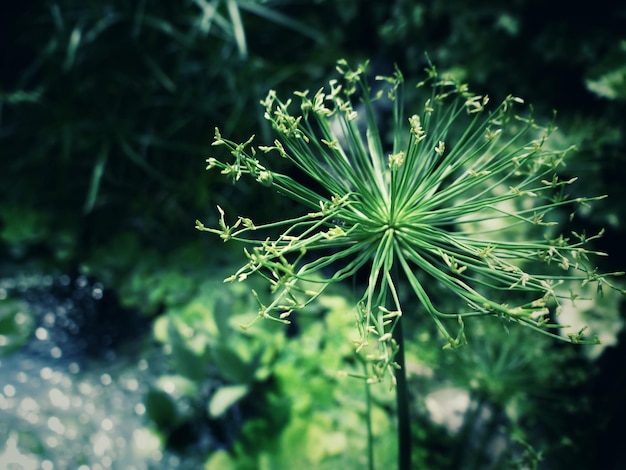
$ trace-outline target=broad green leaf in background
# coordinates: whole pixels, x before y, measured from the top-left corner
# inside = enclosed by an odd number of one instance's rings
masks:
[[[249,389],[249,385],[229,385],[218,388],[209,401],[207,411],[212,418],[219,418],[232,406],[248,394]]]
[[[28,341],[34,327],[34,320],[28,306],[24,301],[12,299],[4,299],[0,301],[0,357],[1,357],[17,349]]]

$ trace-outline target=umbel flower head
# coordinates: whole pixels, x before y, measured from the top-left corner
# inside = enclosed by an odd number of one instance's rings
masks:
[[[515,109],[524,102],[513,95],[490,109],[488,97],[471,94],[467,86],[448,76],[440,76],[433,65],[426,69],[427,79],[418,84],[425,98],[406,119],[403,115],[402,76],[398,69],[391,77],[376,77],[384,87],[373,93],[365,75],[367,63],[351,69],[345,61],[338,61],[339,80],[330,80],[327,90],[295,92],[295,100],[281,101],[272,90],[261,103],[278,138],[270,146],[253,146],[254,136],[241,145],[223,138],[216,128],[214,146],[226,146],[233,158],[226,161],[209,157],[208,169],[218,168],[235,183],[245,175],[306,207],[301,216],[260,226],[241,216],[230,222],[219,206],[219,226],[213,229],[197,221],[197,229],[218,234],[224,241],[243,241],[247,263],[226,281],[243,281],[254,273],[263,276],[271,286],[272,297],[266,302],[253,290],[259,305],[259,316],[287,323],[290,315],[319,296],[326,286],[365,272],[363,291],[357,306],[357,350],[363,352],[370,366],[368,379],[376,381],[397,366],[393,358],[398,348],[393,333],[402,315],[429,315],[445,338],[445,346],[455,348],[465,344],[463,318],[489,316],[520,324],[573,343],[585,342],[582,332],[561,335],[556,320],[563,298],[576,297],[575,284],[597,283],[599,290],[610,282],[589,265],[590,255],[603,255],[587,248],[587,242],[601,235],[559,234],[556,229],[564,208],[570,206],[572,217],[578,207],[603,197],[569,199],[565,191],[577,178],[563,179],[557,174],[571,149],[553,150],[547,143],[554,126],[542,127],[530,117],[517,116]],[[393,131],[386,144],[381,134],[374,106],[379,99],[393,108]],[[271,161],[277,158],[288,159],[303,175],[297,179],[272,170]],[[451,299],[435,298],[429,286],[441,287],[458,299],[458,308],[446,311]],[[281,235],[268,239],[267,233],[278,230]],[[411,289],[409,296],[399,289]]]

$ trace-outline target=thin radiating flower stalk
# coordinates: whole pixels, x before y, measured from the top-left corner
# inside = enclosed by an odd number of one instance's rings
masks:
[[[591,257],[605,255],[590,248],[589,242],[602,235],[560,234],[562,214],[605,197],[570,198],[565,191],[577,178],[564,179],[558,174],[573,149],[554,149],[548,141],[555,125],[544,127],[516,111],[524,102],[513,95],[492,107],[487,96],[473,95],[465,85],[428,67],[426,80],[417,84],[425,99],[408,118],[404,118],[403,77],[398,69],[391,77],[377,77],[386,87],[374,94],[365,75],[367,63],[352,69],[342,60],[337,67],[341,77],[315,93],[295,92],[294,98],[282,102],[272,90],[262,102],[267,119],[279,137],[269,145],[253,145],[254,136],[240,145],[224,138],[216,128],[214,145],[226,147],[234,159],[227,161],[209,157],[207,169],[217,168],[235,183],[245,175],[306,207],[301,216],[257,226],[248,218],[238,217],[230,224],[220,206],[218,227],[207,227],[198,220],[197,228],[243,244],[247,263],[226,281],[243,281],[253,274],[266,278],[273,294],[266,302],[255,292],[259,307],[258,317],[289,323],[289,316],[319,296],[327,285],[354,277],[359,272],[369,273],[358,306],[356,348],[370,365],[367,380],[377,382],[398,367],[394,358],[399,349],[393,334],[401,316],[428,313],[446,340],[446,348],[465,345],[464,318],[486,316],[524,325],[556,338],[576,343],[597,341],[583,338],[584,327],[578,333],[562,334],[563,325],[556,321],[563,299],[563,285],[576,295],[576,285],[612,286],[607,277],[623,273],[600,274],[591,264]],[[374,107],[376,100],[389,100],[393,107],[393,137],[388,144],[383,140]],[[313,185],[271,169],[272,158],[288,159]],[[430,292],[433,285],[445,288],[458,299],[457,308],[449,311],[450,299],[439,299]],[[400,287],[408,285],[422,309],[401,305]],[[281,229],[282,235],[267,239],[268,231]]]

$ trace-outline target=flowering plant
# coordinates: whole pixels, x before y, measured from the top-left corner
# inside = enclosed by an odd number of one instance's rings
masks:
[[[466,85],[447,75],[440,76],[434,66],[427,67],[427,78],[417,86],[430,92],[419,112],[403,118],[402,75],[398,69],[391,77],[376,77],[385,87],[373,93],[365,76],[367,63],[351,69],[345,61],[337,62],[342,81],[331,79],[328,90],[295,92],[300,102],[296,113],[291,99],[282,102],[272,90],[262,102],[266,118],[279,136],[270,146],[252,146],[254,136],[242,144],[226,140],[216,128],[214,145],[227,147],[235,160],[228,162],[209,157],[208,169],[217,168],[236,183],[244,174],[307,207],[307,212],[298,217],[258,226],[249,218],[239,217],[230,225],[219,205],[219,226],[213,229],[197,221],[197,229],[218,234],[224,241],[235,240],[245,243],[244,253],[249,261],[226,281],[243,281],[253,273],[266,277],[274,295],[267,303],[254,291],[259,307],[258,317],[289,323],[289,316],[316,298],[330,282],[339,282],[366,270],[368,278],[358,305],[356,351],[363,351],[370,367],[366,378],[375,383],[397,368],[398,339],[394,331],[403,315],[416,313],[401,304],[400,282],[405,282],[446,339],[446,346],[456,348],[465,344],[464,318],[487,315],[520,324],[573,343],[587,342],[582,330],[562,335],[559,331],[563,326],[554,320],[564,297],[575,298],[574,283],[597,283],[598,289],[611,283],[589,265],[589,255],[604,255],[587,247],[596,236],[574,233],[567,237],[556,232],[563,207],[571,207],[571,218],[578,207],[604,197],[569,198],[565,191],[577,178],[563,179],[557,174],[571,149],[552,149],[547,141],[555,126],[540,127],[531,116],[521,117],[514,109],[524,101],[511,95],[489,112],[489,97],[472,94]],[[393,130],[388,147],[381,134],[374,105],[388,101],[393,109]],[[304,181],[273,170],[260,156],[273,153],[292,162],[303,174]],[[445,312],[427,288],[435,282],[462,300],[459,310]],[[283,231],[277,238],[265,237],[268,229]],[[529,234],[533,239],[518,239]]]

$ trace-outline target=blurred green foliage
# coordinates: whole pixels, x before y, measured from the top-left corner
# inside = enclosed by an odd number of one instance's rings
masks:
[[[222,277],[229,271],[223,267],[197,283],[185,302],[164,298],[152,333],[167,355],[167,363],[145,399],[146,411],[161,441],[176,448],[183,432],[183,449],[193,445],[201,435],[227,432],[228,447],[217,451],[211,446],[194,450],[205,454],[207,469],[291,468],[299,464],[321,469],[366,464],[365,383],[342,375],[341,371],[359,372],[361,366],[350,341],[354,326],[354,299],[349,289],[333,287],[300,315],[291,331],[274,322],[261,322],[245,332],[238,327],[258,314],[256,302],[243,284],[222,284]],[[497,454],[497,468],[533,468],[523,465],[512,467],[512,462],[541,453],[545,461],[583,462],[573,442],[586,442],[586,430],[566,424],[581,418],[593,422],[593,410],[584,392],[592,361],[582,356],[583,351],[562,346],[524,330],[510,329],[497,321],[480,323],[471,333],[472,341],[463,351],[442,350],[433,327],[420,326],[416,317],[408,319],[407,367],[411,384],[414,462],[418,468],[457,468],[461,461],[470,468],[483,468],[491,462],[490,445],[496,439],[506,439],[508,452]],[[395,463],[394,394],[385,383],[372,387],[376,468],[384,468]],[[451,388],[469,391],[470,405],[462,429],[450,435],[447,423],[436,423],[427,404],[432,393]],[[163,277],[160,281],[173,290],[180,284]],[[484,446],[468,445],[478,435]],[[156,286],[136,286],[136,290],[150,291]],[[486,417],[477,410],[488,410]]]
[[[7,244],[40,245],[57,254],[52,236],[60,230],[72,235],[67,245],[73,247],[72,260],[83,258],[93,246],[103,243],[120,231],[135,231],[163,250],[170,244],[190,239],[190,231],[174,227],[186,227],[218,195],[201,170],[215,123],[243,131],[258,127],[258,100],[265,90],[297,75],[297,70],[320,70],[322,66],[275,64],[262,57],[250,57],[241,19],[247,20],[247,36],[254,38],[268,28],[274,36],[290,34],[317,45],[323,38],[312,29],[261,3],[229,0],[221,2],[187,1],[175,5],[165,2],[78,2],[69,0],[18,11],[11,28],[19,39],[13,52],[25,68],[6,71],[0,89],[3,170],[0,176],[3,239]],[[29,224],[30,214],[51,214],[38,220],[36,238]],[[14,217],[15,210],[25,217]]]
[[[244,334],[238,326],[257,314],[257,306],[245,286],[238,284],[221,287],[221,278],[215,277],[205,281],[192,299],[182,306],[169,308],[154,324],[154,337],[164,346],[169,358],[169,371],[158,379],[146,400],[147,414],[166,437],[184,426],[194,429],[227,427],[234,435],[230,452],[211,454],[206,468],[262,468],[290,468],[301,463],[316,468],[333,468],[362,461],[367,452],[364,419],[364,383],[355,379],[338,377],[339,370],[355,367],[356,358],[348,334],[354,326],[350,300],[345,292],[325,295],[297,321],[297,341],[290,341],[281,325],[265,321]],[[393,434],[388,433],[391,418],[384,409],[392,404],[393,395],[389,389],[378,390],[373,426],[384,451],[379,457],[381,467],[393,462]],[[235,417],[243,412],[247,417],[243,422]]]
[[[395,62],[408,74],[422,73],[426,51],[440,69],[454,69],[476,88],[498,99],[509,93],[521,96],[547,115],[554,106],[561,113],[559,121],[569,139],[581,145],[580,165],[591,165],[606,191],[620,192],[616,171],[623,160],[624,137],[623,62],[624,55],[622,22],[626,7],[601,3],[583,14],[576,5],[549,9],[532,0],[462,2],[396,0],[385,4],[355,0],[266,1],[240,0],[187,0],[175,5],[161,1],[89,1],[62,0],[29,7],[16,5],[4,19],[3,33],[11,47],[5,48],[0,79],[0,136],[3,170],[0,174],[0,217],[5,252],[22,258],[32,251],[50,256],[55,262],[74,263],[120,232],[129,231],[142,235],[143,241],[163,250],[192,238],[189,223],[219,202],[228,211],[228,200],[240,194],[218,185],[201,170],[216,125],[233,138],[266,131],[258,102],[270,88],[288,91],[322,84],[340,56],[354,62],[368,57],[386,74]],[[286,210],[269,194],[250,187],[256,219],[271,217],[272,210]],[[617,228],[624,213],[622,204],[613,203],[597,224]],[[32,218],[38,217],[36,231],[32,231]]]

